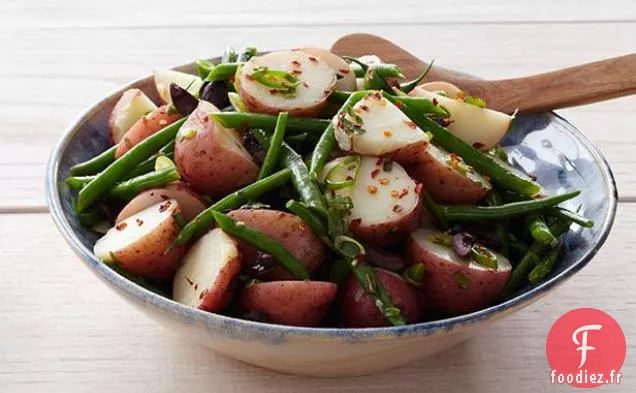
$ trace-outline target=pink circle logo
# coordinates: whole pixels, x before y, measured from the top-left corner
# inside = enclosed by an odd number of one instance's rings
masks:
[[[592,308],[580,308],[568,312],[559,318],[553,325],[549,332],[546,343],[546,355],[551,368],[550,382],[554,384],[568,384],[572,386],[583,388],[597,387],[606,384],[620,384],[622,375],[620,371],[626,356],[626,342],[624,334],[619,324],[608,314],[600,310]]]

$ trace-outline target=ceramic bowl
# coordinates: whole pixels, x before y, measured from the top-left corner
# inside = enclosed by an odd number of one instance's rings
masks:
[[[107,117],[124,89],[138,87],[157,100],[151,76],[130,83],[92,106],[69,127],[53,150],[46,174],[47,201],[55,223],[69,245],[91,271],[108,286],[142,312],[168,328],[220,353],[254,365],[286,373],[316,376],[350,376],[374,373],[395,368],[444,350],[468,338],[498,318],[514,313],[552,291],[591,261],[608,236],[616,211],[617,191],[611,170],[599,150],[569,122],[552,113],[519,116],[503,143],[515,165],[534,175],[549,195],[577,189],[584,191],[579,197],[566,203],[567,208],[579,208],[582,214],[594,220],[594,229],[583,229],[575,225],[564,239],[565,253],[549,277],[538,285],[524,287],[510,300],[467,315],[399,327],[356,329],[290,327],[247,321],[193,309],[152,293],[124,278],[99,261],[91,251],[98,236],[80,225],[71,208],[71,192],[64,182],[71,166],[96,155],[108,147],[106,132]],[[193,73],[194,66],[190,64],[176,68]]]

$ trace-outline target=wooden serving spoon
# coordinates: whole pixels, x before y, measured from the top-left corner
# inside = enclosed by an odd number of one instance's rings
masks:
[[[536,75],[521,78],[497,80],[483,80],[452,70],[439,67],[435,64],[424,81],[446,81],[454,84],[471,95],[485,99],[489,108],[512,114],[517,109],[524,112],[533,112],[550,110],[597,102],[627,95],[636,94],[636,53]],[[369,34],[350,34],[341,38],[333,44],[332,51],[337,54],[357,57],[367,54],[377,54],[385,63],[393,63],[401,67],[407,78],[413,79],[426,68],[427,64],[402,48],[383,38]]]

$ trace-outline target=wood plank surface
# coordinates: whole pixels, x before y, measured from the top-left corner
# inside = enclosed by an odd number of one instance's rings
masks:
[[[128,27],[109,29],[50,29],[28,28],[3,30],[2,34],[6,39],[0,49],[0,82],[10,93],[0,98],[0,132],[4,139],[0,147],[0,179],[6,186],[0,196],[0,211],[26,209],[44,209],[43,178],[45,163],[52,147],[67,125],[87,107],[122,84],[150,72],[153,68],[169,66],[219,54],[226,45],[253,45],[265,49],[311,45],[327,47],[341,35],[356,31],[366,31],[386,36],[424,59],[436,58],[438,64],[489,78],[522,76],[626,53],[634,49],[630,37],[636,36],[636,23],[591,23],[569,24],[550,23],[546,24],[461,24],[443,28],[437,25],[399,26],[305,26],[301,37],[296,36],[297,27],[182,27],[139,29]],[[629,152],[635,148],[636,96],[603,103],[560,111],[596,143],[606,155],[617,176],[621,198],[636,199],[636,177],[633,172],[634,158]]]
[[[597,307],[611,314],[621,325],[627,338],[628,356],[623,370],[625,374],[622,385],[603,387],[606,392],[633,392],[636,385],[636,358],[633,354],[636,349],[636,266],[624,257],[633,251],[632,229],[636,224],[636,204],[621,204],[617,222],[608,242],[591,264],[552,294],[523,310],[494,324],[490,329],[456,348],[404,368],[374,376],[345,379],[313,379],[281,375],[222,357],[164,329],[135,310],[98,281],[71,251],[58,233],[47,215],[0,215],[0,254],[4,257],[0,269],[0,389],[3,393],[60,392],[173,392],[177,391],[258,392],[384,392],[388,390],[404,392],[460,392],[485,393],[510,392],[525,393],[570,391],[567,387],[550,385],[548,364],[545,355],[545,339],[551,325],[563,313],[578,307]],[[24,247],[27,238],[32,245]]]

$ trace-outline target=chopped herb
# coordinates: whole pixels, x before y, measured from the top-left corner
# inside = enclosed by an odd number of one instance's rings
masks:
[[[449,233],[445,232],[443,233],[439,233],[430,235],[429,240],[436,244],[448,247],[452,247],[453,245],[453,238],[451,234]]]
[[[467,288],[470,281],[465,275],[458,271],[457,271],[452,274],[452,278],[458,283],[460,287],[464,289]]]
[[[463,100],[465,103],[481,108],[486,108],[486,104],[487,105],[485,100],[481,98],[473,96],[465,96]]]
[[[411,266],[404,272],[403,276],[405,280],[412,285],[418,287],[422,286],[425,271],[424,264],[418,263]]]

